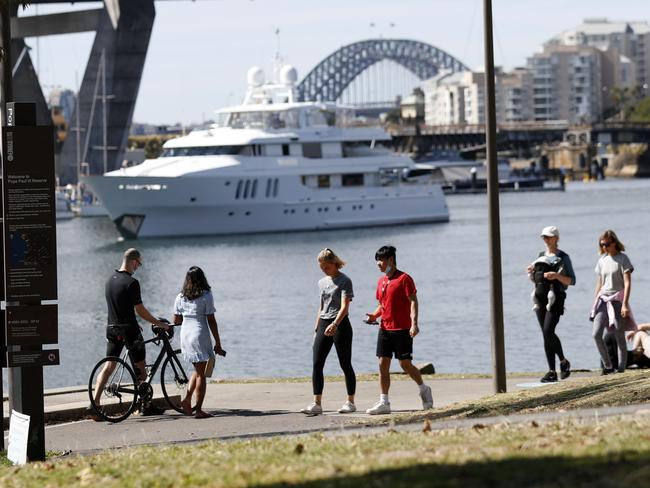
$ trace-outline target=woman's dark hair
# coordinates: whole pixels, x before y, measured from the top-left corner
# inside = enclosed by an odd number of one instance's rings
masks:
[[[184,283],[181,292],[182,296],[189,300],[195,300],[207,291],[211,290],[204,273],[201,268],[192,265],[189,269],[186,275]]]
[[[395,262],[396,260],[396,248],[393,246],[382,246],[375,254],[375,261],[380,260],[389,259],[391,256]]]

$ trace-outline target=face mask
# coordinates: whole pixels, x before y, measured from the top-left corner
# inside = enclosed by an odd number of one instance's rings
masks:
[[[391,265],[390,264],[386,266],[385,274],[387,275],[391,273],[393,269]]]

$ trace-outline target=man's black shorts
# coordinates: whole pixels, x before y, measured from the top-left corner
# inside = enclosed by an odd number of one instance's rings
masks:
[[[394,355],[396,359],[401,360],[408,359],[412,359],[413,338],[409,335],[409,330],[388,331],[383,329],[379,329],[376,352],[377,357],[386,357],[390,358]]]
[[[124,326],[112,325],[108,325],[106,331],[107,346],[106,349],[106,356],[119,357],[125,344],[129,352],[129,356],[134,363],[145,360],[146,353],[140,328],[128,325]]]

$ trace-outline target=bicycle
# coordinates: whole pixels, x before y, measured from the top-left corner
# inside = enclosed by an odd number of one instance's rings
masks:
[[[129,351],[127,347],[120,357],[106,357],[99,361],[94,367],[89,378],[88,391],[92,407],[99,417],[106,421],[115,423],[122,421],[129,417],[139,403],[145,405],[151,402],[154,392],[152,381],[161,364],[160,381],[163,396],[170,407],[180,413],[184,413],[180,402],[185,392],[189,380],[178,356],[180,349],[173,349],[170,341],[173,337],[173,325],[166,331],[160,328],[152,326],[152,331],[156,334],[153,338],[143,341],[144,345],[151,343],[162,345],[159,353],[153,364],[147,365],[147,374],[146,379],[138,383],[134,368],[130,366],[126,360]],[[101,405],[97,405],[95,399],[95,386],[98,374],[103,370],[105,363],[112,361],[116,364],[103,389]]]

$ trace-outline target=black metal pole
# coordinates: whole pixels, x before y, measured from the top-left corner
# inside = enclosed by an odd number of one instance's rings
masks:
[[[13,100],[12,66],[11,59],[11,32],[10,28],[11,18],[11,8],[9,0],[0,2],[0,48],[2,48],[2,61],[0,64],[0,128],[7,125],[6,114],[6,103]],[[4,388],[2,374],[2,369],[0,366],[0,422],[4,423]],[[6,356],[6,345],[4,340],[7,336],[4,332],[5,322],[4,311],[0,311],[0,325],[3,329],[2,334],[3,340],[0,346],[0,355]],[[4,244],[0,242],[0,264],[1,262],[0,272],[4,274],[4,259],[3,248]],[[0,171],[1,171],[3,159],[2,148],[2,136],[0,131]],[[0,293],[0,297],[4,302],[4,277],[3,275]],[[4,438],[4,433],[0,439],[0,450],[5,451]],[[3,219],[3,212],[0,204],[0,219]]]
[[[6,125],[6,103],[13,100],[12,66],[11,57],[11,32],[10,28],[11,20],[11,9],[9,0],[0,2],[0,17],[1,47],[4,49],[1,69],[0,98],[2,112],[1,117],[2,125]]]
[[[484,39],[485,61],[485,102],[486,130],[486,156],[488,176],[487,180],[489,217],[489,244],[491,291],[492,362],[493,370],[493,381],[495,393],[506,393],[505,360],[503,312],[502,287],[502,275],[500,233],[499,198],[496,145],[496,117],[495,84],[492,15],[492,0],[484,0]]]

